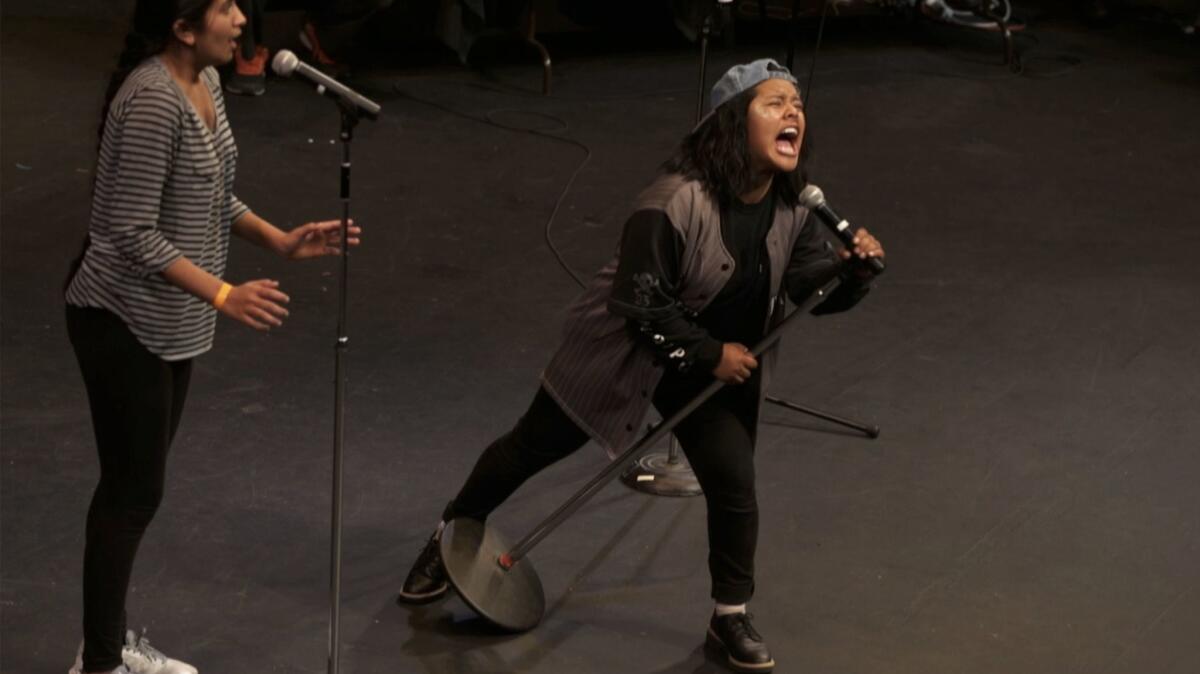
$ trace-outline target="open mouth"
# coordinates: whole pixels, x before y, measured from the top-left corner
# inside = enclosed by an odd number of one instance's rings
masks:
[[[790,157],[798,156],[799,144],[799,129],[793,126],[784,128],[777,136],[775,140],[775,148],[781,154]]]

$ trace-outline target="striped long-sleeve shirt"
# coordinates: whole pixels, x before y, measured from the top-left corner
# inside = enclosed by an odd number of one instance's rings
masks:
[[[168,361],[194,357],[212,348],[217,313],[210,305],[168,282],[160,273],[182,256],[219,278],[225,272],[231,224],[250,210],[233,195],[237,150],[226,116],[218,75],[211,67],[200,74],[212,95],[216,113],[215,131],[211,131],[158,57],[148,59],[130,74],[111,103],[101,142],[89,229],[89,246],[65,293],[70,305],[107,309],[123,319],[137,339],[151,352]]]

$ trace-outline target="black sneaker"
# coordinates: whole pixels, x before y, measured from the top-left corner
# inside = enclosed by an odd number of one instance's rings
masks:
[[[448,590],[448,584],[440,553],[440,538],[436,532],[429,539],[407,576],[398,597],[398,602],[410,604],[423,604],[431,602],[443,596]]]
[[[756,631],[751,623],[752,615],[745,613],[735,613],[722,616],[713,615],[707,633],[706,644],[727,656],[727,663],[733,671],[746,673],[763,673],[772,671],[775,664],[760,634]]]

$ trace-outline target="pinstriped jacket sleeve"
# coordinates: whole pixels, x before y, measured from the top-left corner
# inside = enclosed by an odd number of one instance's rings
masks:
[[[720,360],[722,344],[693,321],[696,315],[678,300],[679,268],[684,246],[682,237],[662,210],[644,209],[634,213],[626,223],[620,245],[619,261],[608,306],[610,313],[627,318],[631,329],[640,343],[653,350],[662,362],[669,363],[678,371],[683,372],[698,366],[706,372],[714,369]]]
[[[145,277],[160,272],[183,255],[157,228],[163,189],[170,174],[181,132],[178,99],[171,91],[159,86],[148,86],[134,93],[106,123],[115,127],[105,131],[100,160],[111,166],[106,219],[113,244],[135,273]]]

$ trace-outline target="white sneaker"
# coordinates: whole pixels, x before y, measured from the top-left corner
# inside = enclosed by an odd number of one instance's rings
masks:
[[[84,646],[84,642],[81,640],[79,647],[78,647],[74,662],[68,674],[83,674],[82,661],[82,653]]]
[[[150,646],[144,632],[140,636],[135,634],[132,630],[127,630],[126,639],[122,652],[124,666],[130,674],[198,674],[198,670],[189,664],[167,657],[161,652]]]

